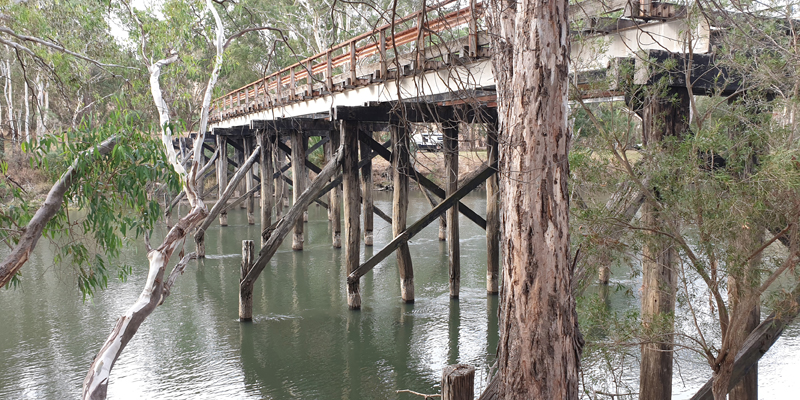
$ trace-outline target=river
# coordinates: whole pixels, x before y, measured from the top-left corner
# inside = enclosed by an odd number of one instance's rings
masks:
[[[207,258],[189,265],[163,306],[159,307],[145,323],[123,353],[112,372],[109,399],[420,399],[410,394],[395,394],[400,388],[430,394],[439,392],[442,367],[457,362],[476,366],[476,390],[483,388],[497,346],[497,297],[485,293],[485,234],[481,228],[461,217],[461,298],[451,302],[448,293],[448,261],[446,244],[437,240],[438,224],[433,223],[410,242],[415,272],[416,303],[409,305],[400,303],[399,278],[393,255],[361,279],[362,311],[347,310],[341,249],[331,249],[329,226],[324,208],[311,205],[305,231],[305,251],[293,252],[288,239],[255,284],[253,323],[238,323],[238,286],[242,239],[258,239],[259,227],[247,225],[243,209],[229,212],[229,227],[211,226],[206,235]],[[0,291],[0,399],[78,399],[86,369],[116,320],[140,293],[146,273],[145,247],[140,240],[129,243],[121,259],[134,267],[134,274],[124,283],[112,277],[106,289],[84,302],[68,266],[52,266],[52,247],[43,239],[25,269],[22,288]],[[797,360],[800,355],[800,333],[794,324],[761,363],[761,398],[790,398],[800,391]],[[708,375],[708,368],[691,356],[676,371],[682,374],[675,384],[676,398],[688,398]],[[362,248],[362,262],[391,240],[391,226],[375,217],[374,248]],[[418,191],[410,193],[409,222],[425,214],[431,207]],[[462,201],[478,213],[485,209],[485,192],[477,191]],[[612,307],[623,309],[634,307],[637,300],[614,292],[608,300]],[[390,214],[391,194],[375,192],[375,205]],[[636,289],[637,280],[621,278],[616,282]],[[633,365],[624,375],[630,380],[638,374]]]

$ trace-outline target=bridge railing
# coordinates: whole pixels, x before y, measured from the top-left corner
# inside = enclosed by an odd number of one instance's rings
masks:
[[[424,68],[426,57],[426,39],[429,43],[434,37],[438,43],[448,36],[467,36],[466,50],[471,58],[478,55],[478,25],[484,11],[483,4],[473,0],[468,7],[452,11],[448,11],[457,0],[447,0],[419,11],[333,46],[322,53],[317,54],[215,99],[212,103],[211,120],[218,121],[233,116],[266,109],[328,93],[371,83],[358,77],[371,74],[371,81],[391,79],[394,61],[411,53],[413,58],[410,64],[412,68]],[[405,67],[398,62],[397,67]]]

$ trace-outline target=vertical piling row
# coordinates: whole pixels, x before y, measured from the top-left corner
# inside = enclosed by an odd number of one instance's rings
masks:
[[[252,321],[253,287],[253,281],[248,285],[244,285],[242,284],[253,266],[254,256],[254,242],[251,240],[242,240],[242,257],[239,293],[239,317],[240,321]]]
[[[219,150],[219,154],[216,165],[217,167],[218,193],[218,199],[222,198],[223,194],[227,187],[227,171],[228,167],[227,146],[227,138],[221,135],[217,135],[217,145]],[[227,217],[227,211],[223,210],[219,216],[220,226],[228,226]]]
[[[341,186],[338,185],[330,191],[330,205],[329,210],[331,219],[332,231],[332,244],[334,248],[342,248],[341,237],[342,224],[341,220],[342,198],[342,191]],[[331,159],[332,159],[334,151],[340,147],[341,139],[339,132],[331,133],[331,137],[329,142],[331,151]]]
[[[487,293],[496,295],[499,291],[500,240],[499,195],[498,174],[495,173],[486,180],[486,194],[487,198],[486,215],[486,233],[487,255]],[[489,165],[497,165],[498,159],[498,133],[496,124],[490,124],[487,130],[487,148]]]
[[[459,231],[459,220],[458,202],[446,211],[447,226],[449,265],[449,279],[450,297],[455,299],[459,297],[460,285],[460,254]],[[458,164],[459,153],[458,144],[458,123],[453,121],[446,121],[442,124],[443,132],[443,142],[447,180],[445,191],[448,197],[457,191],[459,171]]]
[[[397,238],[406,228],[410,169],[409,148],[409,134],[405,124],[390,126],[392,138],[392,168],[394,189],[393,194],[393,211],[392,220],[393,236]],[[396,255],[400,278],[401,296],[404,302],[410,303],[415,300],[413,267],[408,245],[405,241],[397,248]]]
[[[248,225],[254,225],[254,194],[250,193],[245,201],[246,205]],[[252,166],[247,172],[245,178],[245,192],[248,193],[254,188],[254,170]],[[244,150],[246,157],[249,157],[253,151],[254,137],[248,136],[243,138]]]
[[[259,145],[261,146],[261,150],[259,162],[261,182],[261,196],[260,200],[261,212],[261,228],[262,234],[272,223],[271,217],[273,204],[273,163],[272,144],[269,138],[269,134],[266,130],[262,130],[258,134]],[[265,245],[266,239],[262,236],[261,243],[262,247]]]
[[[357,123],[353,121],[341,121],[341,142],[343,146],[343,189],[344,211],[345,253],[346,272],[349,274],[358,268],[360,251],[360,215],[358,161],[358,140]],[[360,309],[361,303],[359,281],[347,284],[348,305],[349,309]]]
[[[298,129],[291,132],[291,147],[293,190],[293,199],[295,203],[305,189],[305,180],[306,176],[305,165],[305,147],[303,143],[305,140],[304,133]],[[298,251],[303,249],[304,236],[303,233],[303,220],[301,219],[295,224],[292,245],[292,249]]]
[[[365,246],[373,246],[373,216],[374,218],[373,201],[372,160],[370,160],[363,165],[361,169],[362,199],[364,238]],[[363,142],[359,142],[360,153],[362,160],[368,160],[370,153],[370,147]],[[369,132],[370,136],[373,133]]]

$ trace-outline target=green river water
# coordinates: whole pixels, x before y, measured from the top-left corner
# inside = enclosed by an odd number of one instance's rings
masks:
[[[476,391],[484,387],[498,341],[497,297],[485,293],[486,244],[483,229],[461,217],[461,298],[451,302],[448,293],[448,261],[446,244],[437,240],[438,224],[434,222],[409,244],[415,269],[416,303],[409,305],[400,303],[399,278],[393,255],[361,279],[362,311],[347,310],[343,250],[331,248],[329,225],[324,208],[311,205],[305,231],[305,251],[293,252],[288,239],[258,279],[254,294],[254,322],[238,323],[238,285],[242,239],[258,239],[259,227],[247,225],[243,209],[229,212],[229,227],[211,226],[206,235],[207,258],[190,264],[165,303],[150,316],[123,353],[112,372],[109,399],[420,399],[410,394],[395,394],[399,388],[425,393],[439,393],[442,367],[455,363],[467,363],[476,366]],[[52,265],[52,249],[44,239],[24,269],[23,287],[0,292],[0,399],[78,399],[86,369],[116,320],[140,293],[146,273],[145,252],[141,241],[133,241],[123,255],[124,262],[134,266],[134,274],[125,282],[110,280],[108,288],[84,303],[68,267]],[[793,325],[761,364],[761,398],[800,398],[800,381],[797,376],[800,353],[797,328]],[[708,367],[690,359],[675,370],[681,374],[675,385],[676,398],[687,398],[708,376]],[[391,226],[375,217],[374,247],[362,248],[362,262],[391,240]],[[409,222],[425,214],[431,207],[419,192],[412,192]],[[462,201],[481,214],[485,209],[485,192],[477,191]],[[611,307],[622,309],[635,306],[636,300],[614,292],[608,300]],[[391,193],[375,192],[375,205],[391,214]],[[637,288],[637,280],[621,278],[615,282]],[[635,364],[626,375],[629,380],[638,376]]]

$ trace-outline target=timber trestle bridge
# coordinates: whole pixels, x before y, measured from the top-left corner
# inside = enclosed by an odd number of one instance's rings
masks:
[[[244,202],[250,225],[255,223],[254,193],[260,192],[261,251],[254,255],[252,240],[244,245],[240,292],[240,320],[252,319],[252,285],[283,240],[291,232],[293,250],[303,250],[303,212],[313,201],[329,209],[333,247],[344,247],[349,308],[360,309],[359,278],[394,252],[400,273],[402,301],[414,302],[414,272],[407,241],[429,224],[447,214],[439,238],[446,237],[449,257],[450,297],[458,298],[460,281],[458,218],[464,217],[487,230],[487,292],[498,292],[500,223],[497,169],[499,155],[498,136],[497,94],[491,63],[492,50],[486,28],[486,11],[481,3],[448,0],[365,33],[220,97],[212,102],[210,139],[205,145],[215,161],[220,200],[196,236],[199,256],[204,256],[203,235],[217,215],[222,226],[227,225],[226,209]],[[575,34],[583,39],[572,43],[573,79],[580,98],[614,98],[627,95],[623,82],[643,86],[667,78],[667,86],[684,100],[667,104],[656,102],[640,109],[642,113],[655,113],[671,107],[674,115],[687,115],[687,77],[692,82],[693,94],[729,93],[737,89],[723,69],[714,66],[712,26],[702,23],[694,28],[688,52],[684,32],[689,27],[683,6],[646,0],[588,0],[569,6]],[[438,124],[442,133],[447,177],[441,188],[412,167],[410,137],[420,124]],[[460,131],[478,123],[486,133],[487,161],[459,184],[458,145]],[[380,210],[372,202],[372,159],[378,156],[392,162],[393,210]],[[407,221],[409,180],[415,181],[434,197],[432,210],[413,224]],[[360,245],[371,246],[374,215],[391,223],[394,239],[364,263],[359,262]],[[473,210],[458,201],[485,182],[487,199],[487,210]],[[679,67],[674,73],[654,72],[653,65],[677,60]],[[318,167],[307,156],[322,146],[326,162]],[[288,185],[292,187],[293,206],[284,212],[283,204]],[[242,180],[244,194],[231,204],[226,204]],[[387,132],[391,139],[381,144],[375,132]],[[200,160],[209,176],[212,161]],[[238,156],[231,160],[226,156],[230,145]],[[684,63],[687,53],[692,53],[692,62]],[[598,81],[613,82],[600,88]],[[309,170],[317,177],[309,181]]]

